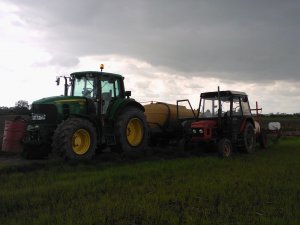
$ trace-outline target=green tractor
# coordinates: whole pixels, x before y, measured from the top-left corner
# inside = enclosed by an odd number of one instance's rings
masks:
[[[103,66],[101,64],[101,71],[93,71],[77,72],[70,74],[70,77],[64,77],[65,83],[65,96],[49,97],[32,102],[32,117],[27,127],[26,137],[24,141],[23,157],[28,158],[45,158],[51,151],[67,159],[72,159],[79,160],[92,158],[97,150],[101,150],[108,146],[115,152],[122,152],[143,151],[146,145],[148,133],[144,112],[144,108],[141,104],[130,98],[131,92],[124,89],[124,77],[117,74],[102,72]],[[57,84],[59,85],[61,77],[57,77]]]

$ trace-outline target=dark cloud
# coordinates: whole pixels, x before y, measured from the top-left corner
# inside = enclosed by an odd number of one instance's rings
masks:
[[[43,34],[44,46],[53,56],[51,63],[70,64],[78,62],[79,56],[110,54],[116,54],[133,57],[146,61],[155,66],[160,66],[173,69],[183,73],[195,75],[205,72],[222,79],[245,81],[262,82],[273,80],[299,80],[300,47],[300,0],[254,0],[250,1],[218,0],[196,0],[192,1],[172,0],[146,0],[110,1],[88,0],[59,1],[10,0],[20,7],[19,15],[33,29],[40,30]]]

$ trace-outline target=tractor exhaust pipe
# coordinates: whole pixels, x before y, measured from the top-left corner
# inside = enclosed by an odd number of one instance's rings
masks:
[[[62,76],[58,76],[56,79],[57,86],[61,85],[60,84],[60,78],[64,78],[64,96],[68,96],[69,85],[68,81],[68,79],[71,83],[72,81],[70,77]]]

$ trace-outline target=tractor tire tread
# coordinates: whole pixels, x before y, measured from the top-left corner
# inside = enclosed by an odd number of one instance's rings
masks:
[[[147,127],[146,120],[144,115],[143,112],[135,107],[128,107],[124,109],[123,110],[117,118],[116,121],[115,125],[115,129],[116,145],[112,147],[112,151],[117,152],[125,152],[144,151],[147,145],[147,141],[148,137],[147,132],[148,132]],[[124,123],[127,123],[129,119],[133,118],[135,117],[139,119],[140,119],[143,125],[143,130],[144,134],[143,135],[143,139],[139,145],[135,147],[130,146],[127,142],[125,134],[125,126],[127,126],[128,125]]]
[[[97,144],[96,137],[96,130],[93,124],[87,120],[85,119],[77,118],[73,117],[64,121],[60,124],[58,126],[55,131],[53,136],[53,140],[52,144],[53,150],[56,154],[66,159],[77,160],[86,160],[90,159],[94,156],[96,149]],[[71,146],[70,145],[70,140],[73,132],[77,127],[78,129],[81,127],[87,128],[90,132],[89,133],[91,137],[91,145],[92,145],[89,151],[83,155],[78,155],[74,154]]]

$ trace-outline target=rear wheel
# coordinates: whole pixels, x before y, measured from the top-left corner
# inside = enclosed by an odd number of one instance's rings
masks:
[[[268,140],[267,135],[265,132],[266,131],[261,130],[260,134],[259,135],[259,143],[261,148],[266,149],[268,144]]]
[[[218,153],[220,157],[222,157],[226,158],[230,156],[232,152],[232,147],[231,143],[229,139],[224,138],[222,139],[218,142]]]
[[[116,146],[113,147],[113,151],[118,152],[130,152],[141,151],[145,150],[147,139],[147,129],[145,117],[142,111],[137,108],[133,107],[128,107],[123,110],[119,116],[116,121],[115,126]]]
[[[59,125],[56,130],[53,137],[53,150],[61,156],[68,159],[73,159],[77,160],[90,159],[94,156],[96,149],[97,138],[96,137],[96,131],[92,123],[87,120],[79,118],[70,118]]]
[[[254,130],[254,126],[250,123],[248,122],[245,127],[243,137],[243,148],[246,153],[251,153],[255,151],[256,139],[256,138]]]

